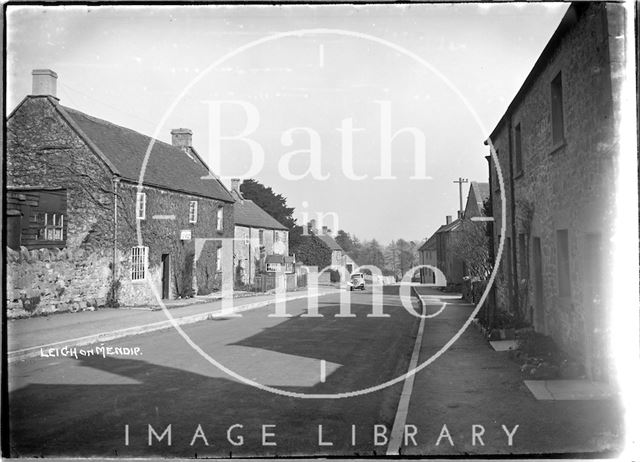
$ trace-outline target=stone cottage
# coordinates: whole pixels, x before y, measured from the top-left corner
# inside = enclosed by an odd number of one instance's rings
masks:
[[[276,272],[275,265],[280,264],[292,274],[294,261],[289,255],[289,233],[288,229],[251,200],[244,198],[240,190],[240,179],[232,179],[231,192],[236,201],[234,207],[234,235],[235,239],[233,248],[234,252],[233,257],[234,279],[236,286],[250,285],[254,283],[257,274],[267,272]]]
[[[471,181],[464,210],[455,221],[451,216],[446,216],[446,222],[418,249],[420,260],[420,264],[433,266],[442,271],[449,285],[460,286],[465,276],[469,276],[470,268],[464,254],[465,245],[461,241],[467,241],[466,248],[473,242],[468,233],[475,232],[475,226],[481,227],[481,234],[486,237],[486,224],[482,222],[474,223],[471,219],[475,217],[481,217],[485,215],[484,206],[485,201],[489,200],[489,184],[475,181]],[[420,273],[421,283],[436,283],[436,274],[428,268],[421,268]]]
[[[6,163],[7,194],[6,203],[8,244],[11,248],[7,269],[9,305],[31,300],[54,311],[69,304],[105,304],[134,305],[156,303],[156,296],[167,299],[209,293],[219,288],[223,277],[232,277],[231,260],[225,257],[220,238],[233,236],[233,196],[212,173],[192,146],[190,129],[172,130],[172,145],[62,105],[56,95],[57,74],[50,70],[34,70],[33,75],[33,93],[25,98],[8,117]],[[207,240],[196,256],[195,242],[198,238]]]
[[[428,239],[418,248],[419,260],[419,265],[428,265],[436,268],[438,264],[437,257],[437,250],[436,235],[434,234]],[[420,282],[424,284],[431,284],[436,282],[435,273],[431,268],[420,268]]]
[[[622,6],[612,3],[577,2],[572,4],[518,92],[486,142],[494,146],[504,179],[506,222],[501,221],[501,193],[493,160],[490,166],[490,191],[494,218],[493,243],[496,255],[501,236],[505,242],[499,275],[494,286],[497,309],[518,314],[533,325],[536,331],[552,336],[565,351],[584,364],[590,378],[608,379],[610,361],[607,346],[609,340],[607,294],[612,226],[612,207],[615,191],[615,165],[619,150],[619,91],[623,75],[622,47],[624,43]]]

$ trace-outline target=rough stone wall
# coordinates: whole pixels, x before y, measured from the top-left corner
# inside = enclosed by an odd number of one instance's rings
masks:
[[[61,250],[20,252],[20,257],[8,261],[7,274],[8,290],[6,300],[7,308],[20,310],[22,306],[21,297],[40,298],[39,310],[62,311],[78,308],[84,302],[104,304],[111,282],[111,266],[113,200],[111,174],[105,165],[89,150],[81,139],[64,121],[50,101],[44,97],[29,97],[15,112],[7,123],[6,182],[8,188],[67,188],[66,227],[66,248]]]
[[[161,294],[162,254],[170,254],[171,297],[209,293],[220,288],[223,275],[216,270],[216,249],[222,244],[215,239],[233,236],[233,215],[232,204],[149,187],[144,188],[147,198],[146,220],[140,220],[140,235],[142,244],[138,244],[135,208],[136,185],[120,182],[117,192],[118,213],[116,266],[118,278],[112,282],[111,264],[113,256],[114,220],[114,198],[111,172],[66,123],[47,97],[29,97],[16,111],[7,124],[7,187],[67,188],[67,208],[65,218],[67,228],[66,248],[72,250],[80,248],[87,251],[87,256],[100,255],[92,264],[100,275],[100,298],[113,287],[117,287],[117,302],[121,305],[136,305],[156,303],[154,288]],[[149,275],[146,281],[132,283],[130,272],[131,247],[139,245],[149,246]],[[42,288],[40,283],[41,269],[28,267],[20,275],[20,288],[35,293]],[[78,260],[79,268],[73,271],[69,268],[68,259],[47,261],[47,274],[60,273],[60,278],[66,280],[68,274],[82,274],[83,262]],[[90,283],[83,277],[71,279],[69,293],[81,293],[83,287]],[[198,200],[198,219],[196,224],[187,223],[190,200]],[[224,206],[223,231],[216,231],[216,215],[219,204]],[[204,245],[194,266],[195,238],[210,239]],[[188,228],[193,232],[191,241],[180,241],[180,232]],[[175,220],[154,220],[153,215],[175,215]],[[222,268],[231,277],[232,268],[230,263]],[[7,299],[9,303],[15,298],[12,292]],[[34,276],[30,282],[24,278],[28,275]],[[16,270],[16,265],[7,272]]]
[[[16,111],[7,124],[7,148],[6,157],[7,187],[30,187],[67,188],[67,247],[73,248],[100,249],[111,246],[113,229],[112,223],[113,207],[113,197],[110,171],[87,147],[78,135],[67,125],[47,97],[29,97]]]
[[[151,187],[143,186],[143,191],[146,195],[146,219],[137,221],[135,214],[135,199],[138,185],[122,182],[118,189],[118,227],[117,238],[119,251],[118,262],[118,280],[120,281],[119,302],[126,305],[157,304],[157,299],[153,292],[154,287],[158,294],[162,295],[162,254],[170,255],[170,298],[207,294],[221,288],[222,274],[216,270],[216,249],[223,244],[219,239],[233,237],[233,215],[232,204]],[[139,245],[148,246],[149,276],[147,281],[131,281],[131,248]],[[197,223],[188,223],[189,201],[198,200],[198,214]],[[220,205],[224,206],[222,231],[216,230],[216,220],[217,210]],[[195,265],[195,239],[207,239]],[[180,240],[180,230],[191,230],[191,240]],[[173,215],[176,219],[153,219],[158,215]],[[230,264],[222,268],[231,274],[232,268]],[[138,223],[140,228],[140,242],[138,238]]]
[[[6,248],[7,262],[7,295],[6,300],[7,314],[9,318],[21,317],[58,312],[75,311],[103,306],[107,303],[111,273],[109,266],[111,259],[111,252],[99,251],[87,251],[81,248],[51,249],[28,250],[23,246],[19,252]]]
[[[520,123],[522,132],[523,173],[514,177],[516,216],[516,233],[512,236],[510,201],[515,200],[510,196],[509,140],[507,122],[492,140],[498,152],[504,178],[507,198],[506,234],[517,249],[517,259],[511,263],[517,270],[524,311],[533,318],[537,330],[550,334],[568,353],[588,363],[585,353],[593,333],[606,320],[606,306],[597,307],[600,313],[589,313],[590,296],[586,284],[588,266],[586,240],[588,235],[599,232],[605,244],[611,235],[615,156],[617,152],[608,40],[614,32],[607,30],[606,10],[610,5],[590,4],[575,26],[567,33],[541,73],[511,114],[511,130]],[[565,142],[555,147],[552,142],[550,82],[558,72],[562,73]],[[556,230],[568,229],[569,242],[571,294],[568,298],[559,296],[556,240]],[[532,315],[536,307],[532,244],[534,236],[541,239],[544,311],[540,316]],[[503,253],[501,274],[496,284],[498,307],[510,309],[504,270],[505,257]],[[498,193],[494,187],[494,242],[496,251],[502,223],[500,216],[501,201]],[[526,234],[529,243],[527,255],[520,253],[517,237],[520,233]],[[523,282],[520,272],[522,259],[529,262],[529,279]],[[603,254],[606,262],[608,251],[605,247]]]

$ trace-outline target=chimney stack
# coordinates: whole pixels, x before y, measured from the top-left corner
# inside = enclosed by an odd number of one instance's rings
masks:
[[[231,189],[239,192],[240,180],[239,178],[235,178],[231,179]]]
[[[34,69],[32,72],[32,96],[51,96],[57,99],[57,74],[53,71],[49,69]]]
[[[186,147],[192,147],[192,130],[185,128],[179,128],[171,130],[172,140],[172,144],[173,146],[185,148]]]
[[[322,226],[322,234],[327,235],[329,231],[327,226]]]
[[[446,218],[446,225],[447,225],[451,224],[452,220],[452,216],[451,215],[447,215]]]
[[[308,233],[311,234],[317,234],[316,224],[316,220],[314,219],[313,219],[309,221],[308,226]]]

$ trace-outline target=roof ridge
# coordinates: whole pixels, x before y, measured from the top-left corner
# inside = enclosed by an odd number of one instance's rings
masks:
[[[182,151],[180,147],[178,147],[154,137],[130,128],[112,122],[98,117],[93,116],[82,111],[59,104],[57,105],[67,111],[74,112],[91,120],[96,122],[105,124],[114,127],[138,134],[152,140],[156,143],[160,143],[168,147]]]

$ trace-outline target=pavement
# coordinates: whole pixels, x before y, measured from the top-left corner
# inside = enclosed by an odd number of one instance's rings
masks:
[[[158,307],[139,308],[102,308],[95,311],[87,311],[72,313],[63,313],[30,318],[10,320],[7,323],[8,361],[11,362],[40,355],[40,349],[86,345],[173,327],[162,308]],[[170,301],[166,305],[172,317],[180,324],[184,324],[201,321],[212,315],[220,314],[223,300],[215,298],[210,301],[204,298]],[[244,295],[233,299],[234,311],[239,312],[267,306],[274,302],[274,294],[264,294],[249,296]],[[303,299],[310,297],[307,290],[287,293],[287,300]],[[320,296],[341,290],[331,286],[320,286],[317,291]]]
[[[406,423],[419,429],[414,440],[401,441],[400,453],[404,455],[432,455],[459,456],[471,454],[522,455],[571,453],[610,456],[620,450],[623,444],[623,406],[616,397],[602,393],[566,401],[551,400],[541,401],[536,398],[522,378],[518,364],[509,359],[509,351],[495,351],[479,331],[470,325],[454,344],[439,357],[416,375]],[[440,291],[423,287],[417,289],[424,299],[429,299],[432,304],[428,312],[433,314],[441,309],[438,300],[447,304],[438,316],[425,320],[424,336],[421,344],[419,364],[423,364],[454,336],[472,312],[475,307]],[[563,393],[571,393],[566,389],[574,385],[579,389],[585,388],[584,384],[564,384]]]

